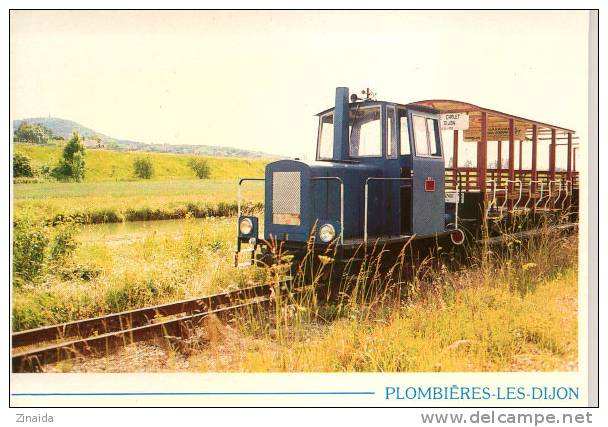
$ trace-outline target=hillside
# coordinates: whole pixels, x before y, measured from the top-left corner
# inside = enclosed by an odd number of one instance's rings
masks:
[[[204,145],[184,145],[162,144],[154,144],[114,138],[99,132],[73,121],[54,117],[37,117],[35,118],[18,119],[13,121],[13,129],[17,129],[22,122],[33,123],[39,124],[50,130],[54,136],[61,137],[67,139],[72,135],[73,131],[77,131],[86,138],[99,137],[107,148],[118,150],[157,152],[195,154],[211,156],[237,157],[254,158],[278,158],[279,156],[261,152],[247,150],[231,147]]]
[[[153,180],[173,180],[196,179],[193,171],[188,165],[189,160],[196,156],[192,155],[168,153],[147,153],[101,149],[87,149],[86,154],[86,163],[85,182],[116,181],[127,181],[134,180],[133,171],[133,162],[136,157],[148,157],[152,162],[155,172]],[[263,172],[268,160],[254,159],[215,157],[205,157],[211,169],[211,179],[233,179],[246,176],[263,176]],[[62,147],[50,145],[46,146],[22,143],[14,143],[14,151],[31,157],[33,168],[38,169],[45,165],[50,166],[56,165],[62,154]]]

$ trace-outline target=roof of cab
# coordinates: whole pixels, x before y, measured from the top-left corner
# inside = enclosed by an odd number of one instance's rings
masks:
[[[349,107],[360,106],[364,106],[364,107],[376,105],[389,104],[407,108],[413,109],[439,115],[440,111],[430,106],[419,104],[400,104],[391,102],[383,101],[371,101],[365,100],[352,103],[349,103]],[[335,109],[331,107],[316,114],[316,116],[321,116]]]

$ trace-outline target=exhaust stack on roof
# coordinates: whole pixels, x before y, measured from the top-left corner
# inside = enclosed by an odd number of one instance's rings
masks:
[[[347,160],[349,156],[349,89],[345,87],[337,87],[336,91],[334,117],[334,135],[333,158],[335,160]]]

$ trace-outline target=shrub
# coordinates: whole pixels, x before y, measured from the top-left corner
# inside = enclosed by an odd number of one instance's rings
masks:
[[[24,282],[34,282],[43,272],[47,261],[54,262],[62,261],[74,253],[77,247],[75,236],[77,231],[75,224],[71,221],[66,223],[59,222],[56,227],[45,226],[43,222],[25,218],[15,222],[13,229],[13,269],[17,284]]]
[[[31,164],[31,159],[27,156],[23,154],[19,153],[15,153],[13,156],[13,178],[22,177],[33,177],[34,173]]]
[[[57,226],[57,232],[53,239],[50,250],[50,259],[53,261],[59,261],[64,259],[68,256],[73,254],[77,247],[77,243],[75,239],[76,229],[75,225],[72,223],[65,223]]]
[[[138,158],[134,160],[133,167],[135,176],[142,179],[150,179],[154,174],[154,168],[152,163],[150,159],[146,158]]]
[[[199,179],[209,179],[211,170],[207,160],[195,158],[191,158],[188,163],[189,166],[194,172]]]
[[[42,224],[34,223],[27,221],[19,221],[14,225],[13,242],[13,269],[15,276],[27,281],[31,281],[38,277],[41,273],[45,262],[45,252],[49,242],[47,232],[45,228]]]

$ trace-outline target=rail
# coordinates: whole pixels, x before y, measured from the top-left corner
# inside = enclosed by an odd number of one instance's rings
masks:
[[[204,318],[212,315],[223,317],[238,313],[245,308],[272,303],[275,284],[261,284],[247,288],[209,296],[103,316],[12,333],[12,372],[37,371],[44,365],[76,356],[97,354],[102,351],[108,352],[122,345],[164,336],[181,337],[188,333],[188,328],[199,324]],[[278,283],[280,291],[282,293],[282,282]]]

